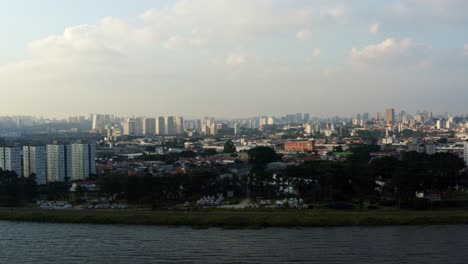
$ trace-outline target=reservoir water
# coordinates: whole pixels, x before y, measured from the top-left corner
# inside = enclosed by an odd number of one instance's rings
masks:
[[[272,228],[257,230],[192,229],[187,227],[179,228],[148,226],[59,224],[13,222],[0,221],[0,263],[119,263],[427,263],[468,263],[468,226],[424,226],[352,227],[291,229]]]

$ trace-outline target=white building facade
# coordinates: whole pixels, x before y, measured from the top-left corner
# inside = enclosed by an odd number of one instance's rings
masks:
[[[36,182],[39,184],[47,184],[46,161],[46,146],[23,146],[23,173],[25,177],[29,177],[30,175],[35,174],[36,176]]]

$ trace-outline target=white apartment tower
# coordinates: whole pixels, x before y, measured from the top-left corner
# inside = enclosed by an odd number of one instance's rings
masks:
[[[468,165],[468,141],[465,141],[464,144],[464,160],[467,165]]]
[[[23,176],[22,171],[21,147],[0,147],[0,168],[5,171],[13,171],[19,176]]]
[[[156,119],[154,118],[144,118],[143,121],[143,135],[148,136],[155,135],[156,133]]]
[[[47,184],[46,167],[46,146],[23,146],[23,173],[25,177],[29,177],[33,172],[36,176],[36,182],[39,184]]]
[[[166,134],[165,130],[166,132],[165,118],[162,116],[161,116],[156,119],[156,134],[159,135],[164,135]]]
[[[72,168],[71,180],[83,180],[87,178],[92,174],[96,174],[95,153],[95,144],[72,144],[71,148]]]
[[[184,121],[182,117],[180,116],[175,118],[176,128],[176,134],[184,134],[185,131],[184,126]]]
[[[176,122],[175,117],[171,116],[167,116],[165,119],[165,134],[168,135],[175,135],[176,133]]]
[[[47,155],[47,181],[50,182],[61,181],[65,181],[65,179],[70,179],[72,173],[71,169],[72,165],[71,160],[71,145],[46,145]]]

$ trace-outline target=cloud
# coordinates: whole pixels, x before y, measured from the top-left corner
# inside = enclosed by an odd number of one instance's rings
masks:
[[[310,39],[311,35],[311,34],[310,30],[306,29],[301,31],[300,31],[296,33],[296,38],[301,41],[306,41]]]
[[[322,16],[336,18],[340,18],[346,15],[346,9],[344,5],[340,4],[332,7],[325,7],[320,9],[320,15]]]
[[[167,49],[173,49],[178,48],[186,44],[186,40],[182,37],[178,36],[172,36],[164,42],[163,47]]]
[[[369,29],[369,32],[374,35],[378,33],[379,31],[379,24],[377,23],[375,23],[371,25]]]
[[[246,63],[247,59],[247,55],[244,53],[235,53],[228,55],[228,56],[225,61],[226,65],[240,65]]]
[[[379,43],[369,45],[361,49],[353,48],[350,53],[350,61],[355,66],[369,68],[377,67],[378,68],[392,67],[396,70],[401,66],[409,66],[415,68],[423,68],[420,66],[428,67],[430,63],[427,58],[427,54],[430,49],[429,46],[422,44],[417,44],[410,38],[403,39],[399,41],[394,38],[389,38]]]
[[[313,53],[313,57],[319,57],[321,54],[321,50],[318,48],[314,48]]]

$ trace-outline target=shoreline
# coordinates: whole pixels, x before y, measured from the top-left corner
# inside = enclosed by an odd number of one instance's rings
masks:
[[[188,226],[194,228],[205,228],[214,227],[230,229],[280,227],[288,228],[313,227],[364,226],[413,225],[433,225],[468,224],[468,211],[464,210],[411,211],[396,210],[392,211],[328,211],[324,212],[316,210],[304,211],[276,211],[268,212],[244,210],[240,211],[232,211],[214,210],[185,212],[181,211],[110,210],[51,210],[16,208],[2,208],[0,212],[0,220],[52,223],[89,224],[117,224],[140,225],[173,226]]]

